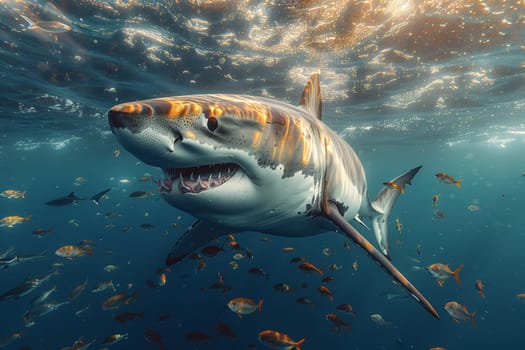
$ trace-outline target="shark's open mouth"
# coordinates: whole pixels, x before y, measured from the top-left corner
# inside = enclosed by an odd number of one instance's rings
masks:
[[[239,168],[239,165],[232,163],[221,163],[185,168],[172,168],[162,169],[166,177],[162,180],[158,181],[158,188],[159,192],[171,192],[173,189],[173,184],[177,182],[179,192],[184,193],[199,193],[219,186],[225,183],[236,173]]]

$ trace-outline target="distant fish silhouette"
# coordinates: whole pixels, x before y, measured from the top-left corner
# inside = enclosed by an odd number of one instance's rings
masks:
[[[87,198],[82,198],[75,195],[74,192],[72,192],[66,196],[57,198],[50,201],[46,203],[46,205],[55,206],[63,206],[68,205],[74,203],[76,204],[78,200],[84,200]]]
[[[74,192],[72,192],[66,196],[57,198],[50,201],[46,203],[47,205],[54,206],[63,206],[71,204],[77,204],[78,201],[83,200],[87,200],[88,198],[83,197],[79,197],[74,194]],[[89,198],[91,201],[97,205],[99,205],[99,201],[105,194],[111,190],[112,189],[107,189],[103,191],[96,194]]]
[[[109,188],[105,190],[96,194],[90,198],[91,201],[97,205],[99,205],[99,200],[107,193],[112,189],[110,188]]]

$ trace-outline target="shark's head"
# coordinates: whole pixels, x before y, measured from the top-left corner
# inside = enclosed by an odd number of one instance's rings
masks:
[[[238,95],[193,95],[155,99],[121,104],[113,107],[108,113],[110,128],[123,147],[145,163],[162,169],[165,178],[159,182],[159,192],[169,203],[198,217],[205,217],[212,220],[216,217],[227,215],[242,216],[257,209],[264,210],[271,207],[276,199],[274,190],[282,189],[282,183],[278,187],[275,182],[287,178],[311,176],[318,176],[320,163],[312,149],[316,143],[315,133],[309,124],[316,118],[302,108],[262,98]],[[304,196],[304,192],[292,196]]]

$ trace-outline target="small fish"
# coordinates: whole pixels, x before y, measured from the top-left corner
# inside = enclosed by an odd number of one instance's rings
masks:
[[[485,286],[481,280],[476,280],[475,283],[475,287],[476,289],[480,294],[483,299],[485,299],[484,288]]]
[[[521,301],[524,302],[525,302],[525,293],[520,293],[516,295],[516,298]]]
[[[201,272],[202,271],[203,271],[206,266],[206,263],[204,259],[200,259],[195,270],[195,272],[196,274]],[[236,266],[238,267],[238,265],[235,261]]]
[[[433,222],[445,219],[445,214],[442,210],[438,209],[435,209],[433,212],[432,220]]]
[[[308,262],[304,262],[299,265],[299,269],[308,272],[314,271],[318,273],[322,276],[324,275],[323,271],[319,268],[312,264]]]
[[[295,250],[295,248],[293,247],[284,247],[283,246],[282,251],[287,252],[294,252]]]
[[[53,229],[52,229],[37,228],[32,231],[33,236],[34,235],[36,235],[40,237],[44,234],[52,233],[53,231]]]
[[[371,314],[370,317],[371,320],[378,325],[382,327],[389,327],[393,324],[391,322],[387,321],[379,314]]]
[[[223,336],[233,338],[237,338],[237,336],[233,331],[227,324],[220,322],[216,324],[215,329],[218,333],[219,334]]]
[[[236,250],[241,251],[242,249],[239,243],[240,242],[234,241],[230,241],[228,244],[230,247]]]
[[[99,205],[100,203],[100,199],[105,198],[107,197],[107,193],[112,189],[110,188],[107,189],[102,191],[96,194],[91,197],[90,198],[90,199],[94,204]]]
[[[47,300],[50,295],[57,290],[56,284],[55,286],[50,289],[43,292],[37,297],[32,300],[31,303],[33,305],[41,304],[42,303],[46,300]]]
[[[306,262],[307,260],[306,258],[300,257],[294,257],[296,258],[292,258],[290,261],[291,265],[293,263],[303,262]]]
[[[459,189],[461,186],[461,182],[462,184],[463,179],[459,179],[457,180],[453,177],[445,173],[436,173],[435,175],[437,179],[444,183],[449,184],[455,184]]]
[[[137,191],[133,192],[129,195],[129,198],[147,198],[145,197],[153,196],[154,194],[153,192]]]
[[[328,276],[322,279],[322,283],[329,283],[335,280],[335,277],[331,276]]]
[[[167,276],[165,272],[160,272],[158,276],[158,285],[161,286],[165,286],[167,282]]]
[[[163,340],[159,331],[151,328],[145,328],[144,331],[144,336],[145,340],[159,347],[159,350],[164,350],[164,344]]]
[[[467,209],[472,212],[474,212],[480,210],[480,207],[478,205],[472,204],[468,206]]]
[[[188,341],[195,343],[203,343],[210,342],[212,338],[208,334],[198,331],[190,331],[192,332],[187,332],[185,335],[185,339]]]
[[[442,287],[445,281],[452,277],[456,280],[458,284],[461,284],[461,281],[459,277],[459,274],[463,267],[463,264],[459,265],[457,269],[454,271],[451,270],[449,264],[434,263],[426,268],[432,276],[436,279],[438,284]]]
[[[15,225],[23,223],[24,221],[28,221],[31,219],[31,215],[25,217],[14,215],[12,216],[7,216],[1,219],[0,222],[0,227],[14,228],[14,224]]]
[[[86,289],[88,284],[88,280],[86,279],[83,283],[75,287],[71,292],[69,298],[70,300],[74,300],[80,296],[85,289]]]
[[[118,334],[109,335],[111,336],[106,337],[102,343],[103,344],[107,345],[111,345],[126,339],[128,338],[128,333],[123,333],[125,334],[116,333]]]
[[[398,219],[397,217],[395,221],[396,228],[400,235],[402,235],[403,225],[400,221],[399,217]]]
[[[97,283],[95,287],[91,290],[91,293],[97,293],[110,289],[114,292],[116,291],[116,289],[112,281],[104,281],[106,282],[101,282]]]
[[[342,269],[343,267],[342,265],[338,265],[334,263],[330,265],[329,268],[333,271],[337,271]]]
[[[120,149],[114,149],[112,153],[115,158],[119,157],[120,153],[121,153]]]
[[[271,330],[264,330],[259,333],[258,336],[259,341],[265,345],[273,349],[288,350],[301,350],[301,346],[302,346],[306,339],[307,338],[303,338],[298,341],[293,340],[286,334]]]
[[[331,256],[333,253],[332,249],[328,248],[330,247],[324,247],[322,251],[323,255],[327,256]]]
[[[25,197],[26,191],[13,190],[9,189],[0,193],[0,196],[10,199],[25,199]]]
[[[420,256],[422,255],[422,245],[420,244],[418,244],[416,248],[417,255]]]
[[[201,253],[208,257],[215,257],[219,252],[224,251],[223,247],[213,246],[215,245],[209,245],[211,246],[207,246],[201,249]]]
[[[335,325],[337,333],[341,333],[342,329],[345,328],[349,331],[350,331],[350,324],[346,323],[343,319],[335,314],[331,313],[325,314],[325,318],[330,321]]]
[[[227,305],[231,311],[235,313],[240,317],[252,314],[256,311],[262,312],[263,298],[257,304],[253,299],[241,297],[239,297],[230,300]]]
[[[318,290],[319,291],[321,295],[328,296],[331,302],[333,302],[333,295],[334,295],[332,291],[325,286],[323,285],[319,287]]]
[[[132,320],[140,319],[144,319],[144,313],[123,312],[114,316],[115,317],[112,318],[121,323],[125,323]]]
[[[233,255],[233,259],[236,260],[242,260],[245,256],[241,253],[237,253]]]
[[[78,317],[85,312],[89,310],[90,306],[89,305],[85,307],[76,311],[75,314]]]
[[[341,304],[337,306],[336,309],[343,312],[351,314],[354,317],[356,317],[356,313],[353,310],[353,308],[351,304]]]
[[[269,280],[270,274],[266,272],[261,268],[255,267],[253,267],[248,270],[248,271],[250,274],[262,277]]]
[[[345,241],[344,244],[344,248],[348,250],[351,248],[349,247],[351,247],[349,242]]]
[[[432,205],[433,207],[437,207],[438,205],[438,203],[440,196],[441,195],[437,194],[433,196],[432,201]]]
[[[285,283],[279,283],[273,286],[274,290],[289,293],[295,290],[295,288],[292,288],[289,284]]]
[[[110,272],[115,271],[119,269],[119,267],[115,265],[109,264],[104,267],[104,269],[106,272]]]
[[[357,271],[359,267],[359,265],[356,259],[352,264],[352,266],[355,272],[356,271]]]
[[[120,307],[121,303],[125,304],[129,304],[132,298],[133,299],[137,299],[137,294],[138,293],[134,292],[130,294],[122,293],[116,294],[106,299],[102,304],[102,309],[105,310],[112,310],[117,309]]]
[[[71,259],[75,257],[79,257],[83,256],[87,254],[89,255],[93,255],[93,251],[91,247],[87,246],[79,245],[66,245],[59,248],[55,251],[55,255],[61,257]]]
[[[469,313],[467,310],[466,306],[460,304],[454,301],[451,301],[446,303],[444,307],[445,309],[454,320],[455,322],[460,323],[461,321],[465,321],[470,318],[472,323],[473,327],[475,327],[475,322],[474,318],[477,312]]]
[[[34,21],[23,15],[19,15],[28,23],[27,29],[37,31],[39,31],[52,34],[56,34],[71,31],[72,27],[64,23],[56,21]]]
[[[122,215],[121,213],[117,212],[108,212],[104,214],[104,216],[106,219],[110,219],[118,217],[121,217]]]
[[[399,184],[395,182],[390,182],[391,181],[387,182],[383,182],[383,185],[389,187],[402,193],[403,195],[405,191],[405,186],[403,185],[399,185]]]
[[[141,228],[145,230],[149,230],[154,228],[155,226],[153,224],[149,223],[144,223],[140,225]]]
[[[79,338],[79,339],[75,341],[71,347],[62,348],[62,350],[87,350],[90,346],[96,342],[96,339],[91,340],[93,341],[87,342],[85,341],[81,338]]]
[[[296,299],[296,302],[300,304],[309,305],[314,306],[315,305],[313,301],[310,299],[306,297],[300,297]]]
[[[0,338],[0,348],[6,347],[8,345],[13,341],[22,337],[23,335],[23,333],[19,332],[15,332],[13,333],[12,333],[6,337],[2,338]]]
[[[86,200],[86,198],[79,197],[74,194],[74,192],[72,192],[66,196],[60,197],[49,201],[45,203],[46,205],[53,206],[63,206],[71,204],[76,204],[81,200]]]

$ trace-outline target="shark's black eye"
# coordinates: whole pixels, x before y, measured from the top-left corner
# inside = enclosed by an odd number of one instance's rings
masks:
[[[217,129],[218,125],[218,122],[216,118],[214,117],[209,117],[207,121],[207,126],[209,130],[213,132],[213,131]]]

